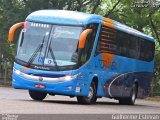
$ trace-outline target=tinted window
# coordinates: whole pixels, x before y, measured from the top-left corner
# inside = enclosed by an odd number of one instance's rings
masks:
[[[122,32],[117,32],[117,44],[116,42],[117,46],[117,51],[114,53],[121,56],[128,56],[128,52],[129,42],[128,38],[129,40],[129,36],[126,34]]]
[[[94,44],[95,38],[97,33],[98,25],[99,24],[90,24],[88,25],[87,25],[86,29],[92,29],[93,30],[87,37],[84,48],[82,52],[81,59],[83,65],[86,61],[88,61],[91,55]]]
[[[140,45],[140,41],[139,43],[138,37],[132,36],[130,34],[129,40],[129,44],[128,53],[128,57],[132,58],[139,59],[140,50],[139,49]]]
[[[104,52],[105,54],[105,52],[109,53],[113,53],[114,54],[115,53],[117,48],[116,39],[116,31],[107,27],[105,27],[103,26],[101,30],[101,31],[98,44],[96,53],[98,54],[99,53]]]
[[[154,56],[154,52],[155,46],[153,42],[141,39],[140,38],[141,43],[141,47],[140,52],[141,50],[140,55],[140,59],[145,61],[149,61],[153,60]]]
[[[100,35],[99,40],[97,47],[96,54],[102,53],[109,53],[121,56],[137,59],[145,61],[152,61],[154,57],[154,42],[149,41],[132,35],[126,33],[121,31],[115,30],[112,29],[104,26],[103,25],[101,31]]]

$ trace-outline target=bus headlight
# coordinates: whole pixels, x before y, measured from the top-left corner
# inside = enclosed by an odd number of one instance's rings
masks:
[[[13,72],[19,75],[20,75],[24,74],[19,70],[18,70],[13,67]]]
[[[63,78],[67,81],[69,81],[73,79],[78,77],[80,74],[79,72],[78,74],[74,75],[67,75]]]
[[[65,75],[65,80],[68,81],[72,79],[72,76],[68,75],[66,77]]]

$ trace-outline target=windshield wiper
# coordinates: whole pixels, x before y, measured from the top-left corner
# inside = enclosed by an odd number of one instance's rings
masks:
[[[40,44],[39,45],[30,58],[27,63],[26,66],[29,67],[31,63],[35,60],[36,57],[38,52],[41,51],[42,51],[43,46],[45,38],[45,37],[44,35],[42,43]]]
[[[49,50],[51,54],[53,61],[56,67],[57,71],[59,71],[59,68],[57,64],[55,56],[51,47],[52,46],[49,46]]]

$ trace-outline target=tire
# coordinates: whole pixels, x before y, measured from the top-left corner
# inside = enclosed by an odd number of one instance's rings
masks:
[[[78,96],[77,99],[78,103],[81,104],[89,104],[87,105],[91,104],[95,104],[97,99],[96,95],[97,93],[97,91],[96,86],[94,80],[91,84],[88,96]]]
[[[37,91],[29,90],[29,94],[30,96],[33,100],[42,101],[47,95],[48,94],[43,92]]]
[[[137,91],[138,93],[137,88],[138,87],[134,84],[132,88],[131,93],[129,98],[120,98],[119,100],[119,104],[126,105],[134,105],[135,103],[135,101],[137,97]]]

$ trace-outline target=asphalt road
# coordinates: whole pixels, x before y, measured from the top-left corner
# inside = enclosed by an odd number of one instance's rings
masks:
[[[120,105],[119,106],[118,101],[110,99],[104,98],[98,99],[97,103],[94,105],[79,105],[77,102],[76,98],[72,98],[65,96],[50,96],[48,95],[44,101],[40,102],[32,100],[29,96],[27,90],[17,90],[12,88],[8,88],[0,87],[0,114],[131,114],[159,114],[160,112],[160,102],[154,102],[142,100],[137,100],[135,105],[134,106],[124,105]]]

